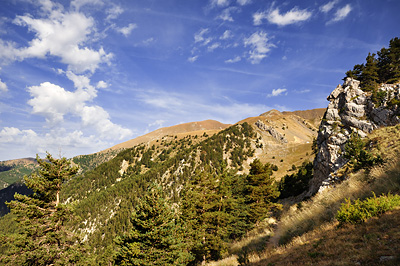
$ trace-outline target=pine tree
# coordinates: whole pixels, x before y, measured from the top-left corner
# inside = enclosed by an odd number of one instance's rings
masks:
[[[267,217],[268,213],[271,209],[275,207],[279,207],[280,206],[272,201],[279,196],[279,192],[271,176],[272,172],[271,165],[268,163],[264,165],[261,163],[259,159],[255,159],[250,165],[251,167],[250,172],[246,179],[246,189],[245,187],[246,204],[248,205],[250,218],[249,219],[252,223],[256,223],[261,220]]]
[[[190,240],[191,251],[195,257],[194,264],[200,263],[204,264],[207,260],[215,260],[220,259],[224,251],[226,251],[226,241],[230,232],[230,224],[234,221],[231,213],[235,208],[235,204],[226,179],[227,175],[220,175],[208,174],[203,172],[194,176],[187,185],[183,194],[181,207],[183,219],[188,228],[188,233]]]
[[[117,237],[115,241],[119,248],[114,261],[116,265],[139,265],[143,266],[150,265],[154,266],[169,265],[185,265],[192,259],[186,247],[186,241],[184,240],[183,229],[178,220],[175,212],[163,197],[161,188],[156,186],[152,186],[144,197],[139,199],[131,218],[133,229],[127,234],[121,237]]]
[[[79,246],[77,237],[66,227],[66,222],[74,218],[69,206],[60,203],[59,196],[62,184],[77,173],[78,167],[71,167],[71,162],[65,158],[55,159],[48,153],[45,160],[36,157],[40,167],[39,172],[24,177],[25,185],[34,192],[28,196],[15,193],[15,201],[8,202],[7,204],[11,211],[17,218],[20,228],[19,234],[14,235],[2,236],[3,243],[2,243],[5,253],[0,256],[0,261],[4,262],[11,265],[71,265],[77,262],[79,258]]]
[[[361,88],[365,91],[375,91],[378,85],[379,80],[379,76],[378,71],[379,70],[378,66],[378,62],[374,54],[369,53],[366,59],[366,63],[362,73],[361,76],[360,84]]]

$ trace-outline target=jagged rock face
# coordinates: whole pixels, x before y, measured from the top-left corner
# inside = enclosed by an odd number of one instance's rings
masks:
[[[347,160],[344,157],[345,145],[349,139],[352,132],[356,131],[361,137],[365,137],[369,133],[378,128],[384,126],[390,126],[400,123],[399,114],[400,116],[400,109],[398,105],[390,105],[391,99],[400,99],[400,84],[390,85],[386,84],[382,85],[378,90],[385,92],[386,96],[382,100],[380,107],[372,101],[371,93],[365,92],[359,88],[360,82],[351,78],[347,78],[343,84],[338,86],[327,98],[330,102],[327,108],[319,128],[319,133],[317,138],[318,152],[314,161],[314,177],[310,185],[309,195],[310,195],[337,181],[336,171],[346,164]]]
[[[282,143],[288,143],[287,139],[281,134],[272,127],[270,126],[265,125],[261,120],[258,120],[255,124],[258,128],[264,131],[270,132],[269,133],[273,138]]]

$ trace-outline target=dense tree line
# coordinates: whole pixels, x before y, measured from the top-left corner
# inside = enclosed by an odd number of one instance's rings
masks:
[[[365,63],[355,65],[353,69],[346,72],[346,77],[350,77],[359,80],[361,88],[366,91],[372,92],[374,102],[379,103],[384,95],[379,93],[377,90],[379,84],[384,83],[394,84],[400,81],[400,39],[397,37],[390,40],[389,48],[383,48],[375,54],[376,53],[369,53]]]

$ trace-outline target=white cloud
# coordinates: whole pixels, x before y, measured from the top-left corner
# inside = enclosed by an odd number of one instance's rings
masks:
[[[225,31],[221,37],[220,38],[221,40],[225,40],[229,39],[233,37],[232,31],[228,30],[225,30]]]
[[[241,61],[241,57],[239,56],[237,56],[231,59],[226,60],[225,63],[235,63]]]
[[[217,18],[222,20],[224,21],[228,21],[233,22],[234,20],[231,14],[231,12],[233,12],[239,10],[235,7],[229,7],[225,9],[221,12],[221,13]]]
[[[6,83],[2,82],[0,78],[0,92],[7,92],[8,91],[8,87],[7,87]]]
[[[89,99],[88,95],[80,94],[76,94],[65,90],[61,87],[57,85],[52,84],[48,82],[44,82],[38,86],[33,86],[28,88],[32,98],[27,103],[33,107],[32,113],[44,116],[46,119],[46,121],[52,125],[57,124],[63,121],[64,116],[66,113],[75,112],[75,107],[80,105]]]
[[[221,45],[221,44],[217,42],[218,43],[214,43],[207,48],[208,51],[211,52],[220,47]]]
[[[106,11],[108,15],[106,19],[106,20],[110,20],[115,19],[121,14],[125,11],[119,6],[116,5]]]
[[[154,122],[147,125],[150,127],[157,126],[157,128],[159,128],[163,127],[163,124],[167,121],[163,120],[157,120]]]
[[[90,106],[86,104],[96,98],[96,91],[94,87],[90,85],[87,77],[74,75],[71,71],[67,75],[74,83],[77,90],[74,92],[70,92],[59,86],[46,81],[38,86],[32,86],[28,88],[32,98],[27,103],[32,106],[32,113],[45,117],[47,122],[51,126],[58,125],[64,121],[64,116],[68,114],[81,118],[82,126],[94,129],[102,138],[119,139],[123,139],[131,135],[131,131],[111,122],[109,115],[102,107],[94,105]]]
[[[156,40],[152,37],[151,37],[147,39],[142,41],[142,44],[146,46],[147,46],[154,42]]]
[[[252,34],[250,37],[245,39],[244,42],[245,47],[249,46],[253,49],[249,51],[249,60],[250,60],[252,64],[257,64],[261,62],[266,56],[267,58],[267,54],[275,45],[269,42],[269,38],[268,38],[266,33],[262,31],[261,32],[257,32]]]
[[[88,17],[81,13],[63,13],[58,10],[53,10],[47,18],[36,19],[29,15],[17,16],[14,22],[16,25],[29,27],[27,28],[35,34],[35,38],[28,42],[30,46],[18,49],[14,48],[11,51],[15,58],[22,60],[30,57],[44,58],[49,55],[61,58],[61,62],[67,64],[69,69],[79,73],[86,71],[94,72],[98,67],[100,63],[108,63],[113,54],[107,54],[102,47],[97,51],[83,45],[88,41],[89,35],[94,30],[94,22],[92,18]],[[11,47],[9,43],[5,45],[0,46],[6,46],[10,52]]]
[[[209,29],[208,28],[204,28],[202,29],[201,29],[194,35],[195,43],[201,43],[202,45],[206,45],[212,41],[212,38],[210,37],[206,38],[205,35],[209,33]]]
[[[102,81],[99,81],[96,86],[96,87],[100,89],[104,89],[108,87],[109,85],[105,82],[101,80]]]
[[[211,7],[216,7],[216,6],[220,7],[224,7],[229,5],[230,1],[231,0],[211,0]]]
[[[272,93],[267,95],[268,99],[270,97],[275,97],[283,94],[283,93],[287,92],[287,89],[283,89],[279,88],[280,89],[273,89]],[[288,93],[284,94],[286,95]]]
[[[137,28],[137,25],[132,23],[131,22],[128,26],[120,28],[117,29],[117,31],[121,33],[125,36],[127,37],[132,31],[133,30]]]
[[[196,61],[198,58],[198,56],[192,56],[194,57],[190,57],[189,56],[188,61],[192,63]]]
[[[104,4],[102,0],[74,0],[72,1],[71,2],[71,8],[72,6],[75,10],[79,11],[80,7],[84,6],[85,5],[93,5],[102,6]]]
[[[238,4],[243,6],[251,3],[251,0],[237,0],[237,2]]]
[[[340,21],[346,18],[350,12],[351,12],[352,8],[350,4],[347,4],[347,5],[337,10],[335,14],[333,19],[327,23],[331,23]]]
[[[86,154],[91,152],[95,152],[113,145],[108,143],[93,135],[85,136],[83,132],[79,130],[76,130],[69,132],[64,128],[53,129],[44,134],[39,134],[31,129],[23,130],[13,127],[4,127],[0,132],[0,148],[4,150],[8,150],[7,154],[0,154],[7,157],[3,159],[27,157],[32,157],[36,154],[44,155],[47,151],[55,155],[60,152],[64,153],[66,152],[68,157],[76,156],[78,151],[82,154]]]
[[[324,5],[320,7],[320,11],[324,13],[328,13],[329,11],[333,9],[333,7],[340,1],[338,0],[335,0],[331,1]]]
[[[311,16],[313,12],[310,12],[305,9],[301,10],[296,7],[294,7],[294,8],[287,12],[283,14],[281,14],[279,8],[273,9],[267,10],[269,11],[259,12],[253,14],[253,21],[254,25],[261,25],[263,20],[267,19],[269,23],[275,24],[279,26],[284,26],[297,23],[308,20]]]

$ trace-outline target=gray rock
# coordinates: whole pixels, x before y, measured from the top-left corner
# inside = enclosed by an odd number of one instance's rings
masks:
[[[383,84],[379,89],[387,92],[386,96],[380,107],[376,106],[371,98],[371,94],[363,91],[359,88],[360,82],[351,78],[347,78],[342,85],[338,85],[327,98],[330,102],[328,106],[324,117],[319,128],[319,133],[317,139],[318,150],[314,162],[314,177],[310,183],[310,190],[307,197],[339,181],[335,173],[339,169],[345,165],[347,161],[344,157],[345,146],[350,138],[352,132],[357,132],[361,137],[365,137],[374,130],[380,127],[395,125],[400,123],[400,107],[388,104],[392,98],[400,99],[400,84]]]

